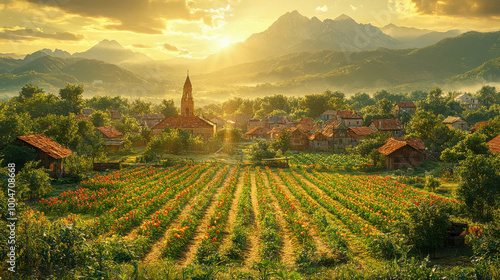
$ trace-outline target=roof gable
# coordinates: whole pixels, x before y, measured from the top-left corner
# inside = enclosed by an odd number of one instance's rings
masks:
[[[71,150],[56,142],[49,138],[43,134],[37,134],[33,135],[27,135],[16,137],[20,140],[47,154],[49,156],[55,159],[59,159],[67,157],[73,154]]]
[[[500,153],[500,135],[487,142],[487,144],[490,148],[490,151],[494,153]]]
[[[122,137],[123,135],[122,133],[112,126],[106,126],[102,127],[98,127],[96,128],[103,136],[107,138],[111,138]]]
[[[403,128],[400,123],[399,120],[395,119],[376,119],[372,120],[368,126],[369,126],[372,124],[374,125],[377,130],[402,130]]]
[[[389,138],[384,145],[379,148],[378,152],[383,154],[387,156],[406,146],[410,147],[415,150],[421,152],[425,151],[425,146],[423,142],[420,138],[404,139],[403,141],[400,137],[399,139],[393,138]]]

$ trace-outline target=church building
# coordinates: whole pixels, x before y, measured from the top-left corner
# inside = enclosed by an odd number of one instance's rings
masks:
[[[181,112],[180,116],[174,117],[168,117],[153,127],[153,134],[160,134],[165,127],[172,129],[178,128],[189,131],[195,136],[199,136],[204,139],[214,138],[216,129],[216,125],[208,120],[205,119],[194,114],[194,101],[192,93],[192,85],[188,74],[184,84],[183,93],[181,101]]]

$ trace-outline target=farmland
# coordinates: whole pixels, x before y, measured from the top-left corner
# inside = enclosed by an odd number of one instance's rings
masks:
[[[94,251],[98,248],[108,248],[106,257],[124,265],[140,262],[144,265],[165,262],[175,271],[191,268],[191,264],[218,265],[228,265],[246,273],[259,273],[258,265],[306,271],[312,268],[328,273],[335,273],[335,268],[353,264],[365,268],[381,265],[377,252],[369,246],[373,239],[391,232],[397,222],[407,215],[407,208],[425,202],[452,207],[458,205],[457,201],[420,190],[379,175],[351,175],[320,171],[307,165],[291,169],[275,169],[259,166],[207,164],[195,164],[166,167],[139,166],[103,173],[81,182],[77,189],[62,192],[58,196],[40,200],[32,207],[38,210],[26,212],[33,218],[48,224],[48,219],[65,226],[81,229],[87,236],[86,243]],[[75,275],[99,275],[106,267],[105,263],[96,260],[90,268],[75,271]]]

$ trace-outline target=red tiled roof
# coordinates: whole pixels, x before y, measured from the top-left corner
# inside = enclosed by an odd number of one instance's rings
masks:
[[[67,157],[73,154],[71,150],[56,142],[52,140],[43,134],[37,134],[33,135],[27,135],[16,137],[37,149],[41,150],[49,156],[55,159],[59,159]]]
[[[260,135],[265,134],[264,128],[262,127],[255,127],[253,128],[244,134],[249,135]]]
[[[487,142],[487,144],[490,148],[490,151],[494,153],[500,153],[500,135]]]
[[[187,129],[200,128],[212,128],[215,124],[207,120],[197,116],[180,117],[169,117],[163,120],[152,128],[154,129],[158,129],[162,130],[166,127],[174,129],[175,128]]]
[[[458,121],[462,121],[467,122],[467,121],[460,117],[456,117],[448,116],[444,121],[443,119],[443,123],[448,124],[452,124]]]
[[[373,123],[376,129],[384,131],[385,130],[402,130],[403,128],[400,123],[399,120],[395,119],[375,119],[371,121],[369,125]]]
[[[418,151],[422,151],[426,149],[423,142],[420,138],[416,138],[403,140],[399,140],[395,138],[389,138],[384,145],[379,148],[377,152],[381,153],[385,155],[389,155],[403,147],[408,145]]]
[[[112,126],[107,126],[103,127],[97,127],[96,129],[100,132],[107,138],[114,138],[123,136],[123,134],[115,128]]]
[[[347,129],[351,131],[355,134],[359,136],[363,136],[375,133],[371,128],[363,126],[359,127],[350,127]]]
[[[350,111],[337,111],[337,116],[343,119],[361,118],[362,118],[362,116],[359,112],[352,110],[348,110]]]
[[[297,124],[307,125],[312,124],[316,124],[316,122],[312,119],[308,117],[304,117],[298,121]]]
[[[484,121],[485,122],[480,122],[475,125],[471,130],[474,132],[481,126],[484,125],[488,125],[488,122]]]
[[[323,111],[322,115],[336,115],[337,113],[337,111],[333,110],[328,110],[324,112]]]
[[[156,120],[163,119],[165,118],[163,114],[135,114],[137,115],[132,115],[132,117],[138,120]]]
[[[416,108],[416,105],[411,101],[407,101],[409,102],[398,102],[394,105],[396,106],[396,105],[400,108]]]
[[[309,139],[311,141],[328,141],[327,137],[320,132],[316,132],[310,136]]]

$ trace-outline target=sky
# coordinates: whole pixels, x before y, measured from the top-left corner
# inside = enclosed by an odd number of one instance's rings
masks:
[[[252,34],[264,31],[283,14],[295,10],[308,17],[316,17],[322,20],[329,18],[333,19],[342,14],[348,15],[359,23],[369,23],[375,26],[382,27],[390,23],[403,26],[443,31],[452,29],[486,31],[500,31],[500,6],[496,0],[307,0],[121,0],[0,0],[0,53],[28,54],[44,48],[54,49],[58,48],[72,53],[85,51],[103,39],[116,40],[125,47],[137,52],[145,53],[154,59],[161,60],[178,57],[203,58],[232,43],[243,41]]]

